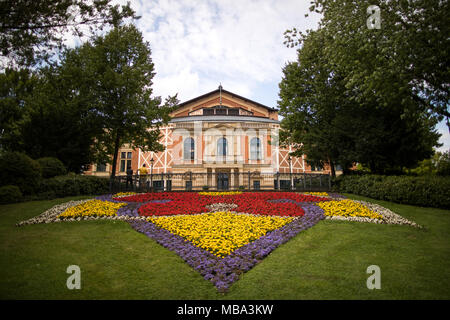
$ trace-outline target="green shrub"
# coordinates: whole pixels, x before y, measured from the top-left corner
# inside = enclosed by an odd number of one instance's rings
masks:
[[[405,204],[450,209],[450,177],[428,176],[391,176],[369,175],[361,176],[341,176],[336,179],[334,183],[334,191],[356,194],[376,199],[390,201]]]
[[[5,152],[0,155],[0,186],[11,185],[15,185],[19,187],[20,191],[24,194],[32,194],[37,191],[41,178],[41,171],[39,163],[23,153],[13,152]]]
[[[60,197],[83,195],[92,195],[109,193],[109,179],[100,177],[69,174],[64,176],[59,176],[48,179],[42,180],[39,190],[39,198]]]
[[[39,164],[40,164],[42,176],[44,178],[51,178],[57,176],[64,175],[68,172],[67,171],[64,165],[59,159],[52,157],[46,157],[38,159],[37,160]]]
[[[0,188],[0,204],[12,203],[19,202],[22,200],[22,194],[18,186],[12,185],[6,185],[1,187]]]

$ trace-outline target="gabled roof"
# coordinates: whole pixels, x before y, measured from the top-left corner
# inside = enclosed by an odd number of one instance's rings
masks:
[[[177,106],[180,108],[186,105],[202,99],[207,97],[211,95],[219,94],[221,90],[223,92],[221,93],[226,93],[230,95],[243,100],[264,108],[265,108],[270,111],[278,111],[278,109],[269,107],[267,106],[247,98],[241,96],[231,92],[224,89],[219,86],[219,88],[215,90],[197,97],[187,101],[181,103]]]

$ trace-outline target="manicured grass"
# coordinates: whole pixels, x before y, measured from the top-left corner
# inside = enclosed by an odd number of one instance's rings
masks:
[[[402,205],[348,195],[352,198],[366,200],[378,203],[426,227],[421,230],[407,226],[335,221],[322,221],[278,248],[259,264],[240,278],[226,294],[220,294],[212,284],[205,280],[179,257],[133,229],[125,222],[99,221],[70,222],[15,227],[15,223],[37,215],[56,204],[84,197],[75,197],[45,201],[39,201],[0,206],[0,267],[2,274],[0,281],[0,299],[7,299],[450,299],[450,211]],[[66,267],[74,264],[81,267],[81,290],[68,290],[66,286],[67,277]],[[381,290],[370,290],[366,288],[367,267],[374,264],[381,268]]]

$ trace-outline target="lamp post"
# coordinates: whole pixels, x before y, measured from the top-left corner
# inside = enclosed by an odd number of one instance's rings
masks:
[[[289,156],[288,160],[289,162],[290,178],[290,182],[291,190],[293,190],[294,189],[293,180],[292,163],[292,159],[290,155]]]
[[[153,156],[150,161],[151,165],[150,180],[151,188],[152,193],[153,191],[153,167],[154,161]]]

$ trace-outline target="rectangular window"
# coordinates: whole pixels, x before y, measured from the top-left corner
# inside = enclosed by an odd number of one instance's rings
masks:
[[[99,172],[106,172],[106,164],[97,164],[97,168],[96,171]]]
[[[186,191],[191,191],[192,189],[192,181],[186,181]]]
[[[214,115],[214,110],[212,109],[203,109],[203,115]]]
[[[132,153],[133,152],[121,152],[120,155],[120,172],[124,172],[127,170],[131,169]]]
[[[238,116],[239,114],[239,109],[235,108],[233,109],[229,109],[228,111],[228,115],[234,116]]]
[[[256,180],[254,181],[253,182],[253,189],[256,190],[260,190],[260,181]]]

